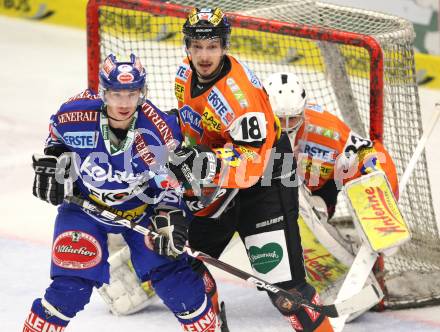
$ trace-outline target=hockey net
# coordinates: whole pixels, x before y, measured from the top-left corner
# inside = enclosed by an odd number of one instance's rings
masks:
[[[421,114],[414,65],[413,43],[414,33],[410,23],[400,18],[379,13],[311,1],[229,0],[203,1],[203,7],[219,7],[226,11],[233,26],[230,53],[244,61],[263,80],[271,73],[278,71],[291,71],[300,76],[308,92],[309,100],[323,105],[326,109],[339,115],[357,132],[383,142],[395,161],[399,176],[403,174],[422,132]],[[174,78],[177,67],[185,56],[181,28],[190,6],[201,6],[197,1],[89,0],[87,13],[89,86],[96,91],[98,86],[98,69],[100,63],[109,52],[126,58],[131,51],[140,57],[148,72],[149,98],[164,111],[177,106],[174,94]],[[435,277],[440,270],[440,242],[437,224],[433,208],[426,160],[424,154],[419,161],[404,195],[400,199],[400,207],[412,231],[412,240],[406,244],[393,256],[384,258],[376,276],[385,283],[386,291],[385,305],[392,308],[417,306],[440,301],[440,280]],[[342,197],[335,220],[343,220],[349,216]]]

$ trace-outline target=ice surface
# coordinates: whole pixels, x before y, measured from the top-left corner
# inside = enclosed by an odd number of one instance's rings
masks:
[[[86,85],[86,46],[85,31],[51,26],[22,20],[0,17],[0,170],[0,204],[1,208],[0,231],[0,300],[0,331],[19,331],[34,298],[42,296],[49,283],[50,250],[53,224],[56,209],[34,198],[31,193],[33,174],[30,166],[32,153],[41,152],[47,130],[48,118],[66,98],[84,89]],[[231,331],[261,332],[266,331],[292,331],[288,324],[271,305],[266,295],[223,273],[216,273],[219,281],[220,295],[226,303],[229,324]],[[118,317],[111,315],[98,295],[94,294],[89,305],[69,325],[68,331],[180,331],[176,321],[163,305],[156,303],[141,313],[127,317]],[[368,313],[346,327],[345,331],[359,332],[364,331],[409,331],[440,331],[440,306],[421,309]],[[428,143],[427,154],[436,211],[439,216],[440,189],[440,157],[436,149],[440,144],[440,126]],[[249,269],[241,244],[234,242],[223,259],[242,268]],[[439,91],[421,90],[424,123],[429,122],[435,98],[440,101]]]

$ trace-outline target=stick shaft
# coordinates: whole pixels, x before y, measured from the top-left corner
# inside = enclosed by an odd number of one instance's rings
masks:
[[[329,316],[339,315],[333,306],[322,306],[311,303],[311,302],[299,295],[289,293],[285,290],[263,280],[253,275],[217,259],[205,253],[198,251],[196,251],[187,246],[185,250],[189,256],[216,267],[237,277],[275,294],[279,294],[287,300],[291,302],[295,305],[300,305],[311,309],[318,312],[322,312]],[[141,234],[152,237],[153,239],[161,235],[149,229],[125,219],[110,211],[91,202],[81,198],[73,196],[68,196],[65,200],[70,203],[75,204],[98,216],[106,218],[114,222],[125,226]]]

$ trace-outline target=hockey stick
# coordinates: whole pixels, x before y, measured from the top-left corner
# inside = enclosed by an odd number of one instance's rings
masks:
[[[364,300],[366,297],[377,296],[378,290],[373,286],[366,287],[360,292],[340,303],[327,305],[318,305],[312,303],[298,294],[291,294],[285,290],[263,280],[255,276],[217,259],[202,252],[193,250],[189,247],[185,247],[186,253],[194,258],[223,270],[258,287],[275,294],[281,294],[284,298],[295,306],[302,306],[324,314],[329,317],[337,317],[364,309]],[[111,221],[125,226],[137,232],[150,237],[154,239],[161,235],[113,213],[87,200],[74,196],[67,196],[65,201],[79,206],[97,216],[106,218]]]

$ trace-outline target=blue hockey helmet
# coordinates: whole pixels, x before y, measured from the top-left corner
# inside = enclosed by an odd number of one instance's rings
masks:
[[[126,62],[118,62],[116,58],[113,54],[109,54],[104,61],[99,71],[100,87],[100,91],[102,95],[104,91],[111,90],[121,90],[125,89],[132,90],[140,89],[144,98],[147,88],[147,82],[146,80],[147,76],[145,68],[141,65],[140,59],[133,54],[130,55],[130,61]]]

